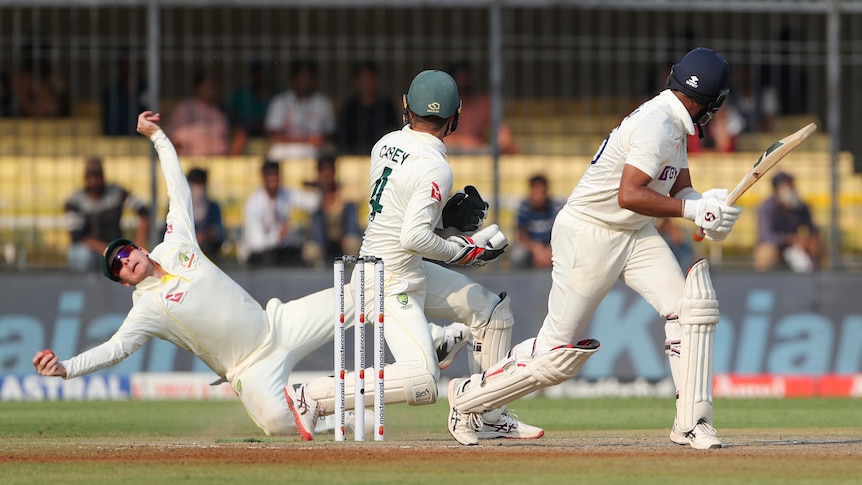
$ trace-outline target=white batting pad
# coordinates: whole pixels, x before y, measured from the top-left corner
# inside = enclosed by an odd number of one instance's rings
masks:
[[[406,403],[413,405],[433,404],[437,397],[437,385],[433,376],[426,369],[417,367],[393,364],[385,366],[384,395],[385,404]],[[334,376],[327,376],[310,381],[306,386],[306,394],[317,401],[323,408],[322,416],[329,415],[335,413],[334,388]],[[345,376],[345,409],[349,410],[354,408],[355,389],[352,371]],[[373,402],[374,390],[373,368],[367,368],[365,374],[365,386],[366,402]]]
[[[510,348],[512,328],[514,324],[514,318],[511,308],[511,301],[506,293],[502,293],[500,301],[490,315],[488,323],[483,332],[479,336],[473,329],[473,355],[468,361],[470,372],[476,374],[486,370],[494,364],[505,358]]]
[[[599,341],[592,339],[581,340],[578,344],[558,347],[539,355],[532,356],[531,349],[536,339],[531,339],[515,346],[507,359],[496,364],[480,375],[472,375],[470,384],[465,391],[455,397],[453,406],[462,413],[482,413],[502,407],[508,403],[535,391],[561,383],[575,376],[587,359],[599,349]]]
[[[712,423],[712,385],[714,341],[715,327],[719,320],[719,312],[717,296],[709,275],[709,268],[706,260],[700,260],[691,267],[685,281],[679,319],[682,332],[680,344],[679,389],[677,416],[677,426],[682,431],[691,431],[701,418]]]

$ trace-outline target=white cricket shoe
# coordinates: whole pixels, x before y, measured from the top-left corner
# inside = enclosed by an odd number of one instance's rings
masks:
[[[476,430],[477,439],[494,439],[498,438],[519,439],[538,439],[544,435],[544,429],[529,425],[519,421],[514,413],[504,409],[499,419],[493,424],[486,423],[483,419],[480,425]]]
[[[451,365],[457,355],[466,345],[470,340],[470,330],[468,326],[462,323],[455,322],[443,328],[444,336],[441,345],[437,350],[438,364],[440,369],[444,369]]]
[[[469,379],[458,378],[450,381],[447,389],[448,401],[450,406],[450,410],[448,420],[448,429],[450,433],[457,441],[463,445],[470,446],[478,444],[478,439],[476,431],[481,425],[481,415],[474,413],[462,413],[456,410],[454,406],[454,398],[463,391],[464,387],[469,381]]]
[[[703,450],[722,447],[722,442],[718,437],[715,429],[705,420],[701,419],[691,431],[685,432],[678,430],[675,422],[670,434],[670,438],[672,442],[682,445],[689,445],[695,449]]]
[[[317,401],[307,396],[305,392],[305,384],[294,390],[292,386],[285,386],[285,393],[289,407],[293,413],[297,430],[303,440],[309,441],[313,440],[316,423],[320,415],[322,408]]]

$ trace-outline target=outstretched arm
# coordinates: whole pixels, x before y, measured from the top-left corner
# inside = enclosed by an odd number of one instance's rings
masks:
[[[163,175],[166,183],[169,200],[169,208],[166,221],[168,230],[164,240],[180,241],[197,245],[197,241],[194,228],[194,222],[190,188],[181,167],[175,148],[159,125],[160,114],[149,111],[143,111],[138,118],[137,131],[151,140],[158,154]]]

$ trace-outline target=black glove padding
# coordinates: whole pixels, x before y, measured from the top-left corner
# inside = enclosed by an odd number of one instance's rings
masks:
[[[459,191],[449,198],[442,211],[442,220],[444,228],[452,227],[461,232],[471,233],[479,229],[487,217],[489,204],[483,200],[477,189],[472,184],[464,187],[464,191]]]

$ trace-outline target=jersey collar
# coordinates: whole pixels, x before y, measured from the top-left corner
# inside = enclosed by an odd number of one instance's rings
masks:
[[[402,129],[403,132],[419,140],[423,143],[434,146],[440,153],[446,155],[446,147],[442,140],[431,134],[412,130],[409,125],[405,125]]]
[[[662,91],[659,96],[667,102],[677,117],[682,123],[684,128],[688,135],[695,135],[695,129],[693,121],[690,115],[684,105],[670,89],[667,89]]]

